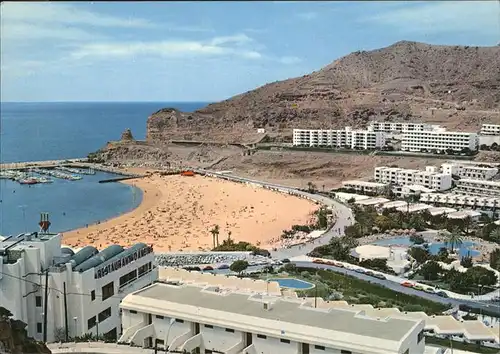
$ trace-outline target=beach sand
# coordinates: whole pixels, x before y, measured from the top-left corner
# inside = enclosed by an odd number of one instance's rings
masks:
[[[89,244],[101,249],[111,244],[118,244],[128,246],[141,242],[154,245],[155,251],[204,250],[213,248],[211,230],[216,223],[220,227],[219,240],[221,244],[231,230],[231,238],[237,241],[247,241],[267,248],[271,240],[280,236],[283,230],[288,229],[295,224],[306,224],[314,218],[311,214],[320,207],[308,200],[252,186],[209,177],[197,176],[192,177],[151,175],[153,176],[121,182],[139,187],[143,192],[143,200],[137,208],[130,212],[104,222],[64,233],[63,243],[72,247],[82,247]]]

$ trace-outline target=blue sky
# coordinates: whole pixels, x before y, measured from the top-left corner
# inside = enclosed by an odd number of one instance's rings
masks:
[[[412,40],[435,44],[496,45],[500,40],[499,2],[494,1],[366,2],[283,2],[143,2],[1,3],[1,99],[5,101],[216,101],[253,89],[266,83],[302,75],[317,70],[344,55],[357,50],[368,50],[386,46],[401,40]]]

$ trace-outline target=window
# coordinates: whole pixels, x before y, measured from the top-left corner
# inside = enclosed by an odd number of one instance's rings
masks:
[[[95,326],[96,324],[96,316],[91,317],[93,318],[88,319],[87,324],[87,326],[88,330],[89,330]]]
[[[91,293],[91,301],[94,301],[95,299],[95,290],[92,290]]]
[[[120,288],[128,284],[137,278],[137,270],[134,270],[122,276],[119,280]]]
[[[280,342],[283,343],[290,344],[290,340],[284,339],[280,339]]]
[[[424,330],[423,330],[419,332],[417,340],[417,343],[419,343],[423,340],[424,336]]]
[[[325,347],[320,345],[315,345],[315,349],[320,350],[325,350]],[[341,351],[342,354],[344,354],[343,352],[345,351]]]
[[[152,266],[151,262],[148,263],[138,268],[138,276],[140,277],[147,273],[151,270]]]
[[[205,324],[204,327],[207,328],[213,328],[213,326],[211,325]]]
[[[102,301],[103,301],[114,295],[114,284],[115,283],[111,282],[102,287]]]
[[[178,323],[184,323],[184,321],[185,320],[179,319],[174,320]]]
[[[235,332],[234,329],[226,328],[225,331],[227,332],[234,333]]]
[[[164,319],[164,316],[158,315],[154,316],[158,319]]]
[[[352,352],[348,350],[341,350],[341,354],[352,354]]]
[[[130,313],[133,314],[137,314],[137,311],[133,310],[129,310]]]
[[[267,339],[267,336],[259,334],[257,334],[257,338],[263,339]]]
[[[37,322],[37,333],[42,333],[42,324],[41,322]]]
[[[42,298],[41,296],[37,296],[35,297],[36,307],[42,307]]]
[[[108,308],[100,313],[99,313],[98,317],[98,321],[101,322],[110,317],[111,315],[111,307]]]

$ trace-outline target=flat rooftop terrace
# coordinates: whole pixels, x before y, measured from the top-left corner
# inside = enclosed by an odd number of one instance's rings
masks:
[[[301,302],[296,300],[274,299],[270,309],[265,309],[260,297],[254,297],[254,301],[247,295],[232,293],[219,293],[204,291],[192,286],[172,286],[158,283],[132,294],[126,297],[137,297],[135,303],[143,301],[145,306],[153,300],[190,306],[200,309],[206,309],[219,311],[228,313],[223,317],[229,319],[234,314],[253,317],[253,323],[258,323],[259,319],[277,321],[277,327],[285,324],[308,326],[326,330],[376,338],[391,341],[401,341],[421,321],[412,319],[369,317],[358,314],[354,311],[349,311],[338,309],[316,309],[301,306]],[[125,304],[131,300],[125,299]],[[165,308],[171,307],[166,304]]]

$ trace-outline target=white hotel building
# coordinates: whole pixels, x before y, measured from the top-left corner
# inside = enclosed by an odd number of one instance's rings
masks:
[[[481,128],[480,134],[483,135],[500,135],[500,124],[483,124]]]
[[[352,149],[371,149],[380,148],[386,145],[386,133],[367,130],[354,130],[350,127],[347,127],[342,130],[324,130],[302,129],[293,129],[293,146],[322,147],[329,147],[342,148],[346,147]]]
[[[499,171],[499,169],[495,167],[490,167],[473,165],[452,163],[443,163],[441,167],[442,172],[447,174],[459,176],[459,177],[469,179],[483,179],[488,180],[494,177]]]
[[[452,186],[452,175],[439,172],[435,166],[427,166],[425,171],[410,169],[405,169],[394,167],[388,167],[382,166],[380,167],[376,167],[374,171],[374,178],[376,182],[402,186],[409,185],[419,185],[432,190],[439,191],[444,191],[450,189]]]
[[[434,125],[423,123],[401,122],[382,122],[374,121],[369,124],[368,128],[374,131],[392,133],[408,131],[430,131],[441,128],[439,125]]]
[[[437,130],[425,131],[405,131],[402,136],[401,147],[401,151],[416,152],[430,152],[434,151],[438,152],[445,151],[450,149],[454,151],[461,151],[465,148],[469,148],[472,152],[478,150],[479,144],[479,139],[478,134],[474,133],[448,131],[442,128]]]
[[[225,291],[217,287],[202,288],[194,285],[171,285],[157,283],[127,296],[120,305],[122,311],[123,334],[119,342],[151,348],[155,345],[160,349],[202,354],[213,353],[238,354],[311,354],[327,353],[336,354],[418,354],[431,353],[426,349],[424,335],[425,321],[417,318],[407,318],[403,316],[384,316],[374,317],[365,315],[363,311],[346,309],[324,308],[315,308],[313,304],[297,299]],[[432,353],[439,352],[436,347]]]
[[[75,254],[70,248],[61,247],[61,234],[33,233],[6,238],[0,241],[0,306],[6,308],[12,313],[14,318],[27,323],[28,335],[42,341],[46,335],[47,342],[64,340],[67,332],[68,337],[82,336],[88,333],[101,336],[118,337],[121,332],[121,317],[119,305],[123,297],[156,281],[158,277],[158,271],[154,263],[154,255],[150,246],[140,243],[126,249],[118,245],[110,246],[100,252],[92,246],[86,246]],[[48,293],[44,292],[48,284]],[[47,325],[45,333],[45,318]]]
[[[461,179],[457,181],[457,187],[454,191],[461,194],[469,195],[486,196],[496,197],[500,197],[500,181],[493,181],[474,179]]]

